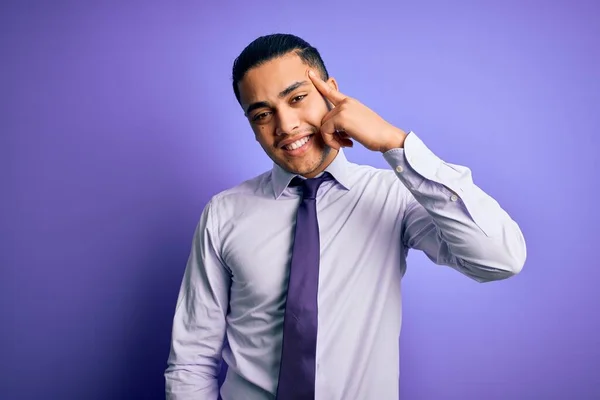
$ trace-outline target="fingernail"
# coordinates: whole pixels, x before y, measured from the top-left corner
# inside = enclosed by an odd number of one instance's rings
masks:
[[[315,75],[314,71],[313,70],[309,70],[309,76],[314,77]]]

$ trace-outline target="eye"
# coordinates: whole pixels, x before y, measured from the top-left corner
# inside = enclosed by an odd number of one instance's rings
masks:
[[[264,112],[256,115],[251,119],[254,121],[259,121],[269,116],[270,114],[270,112]]]
[[[306,96],[305,94],[303,95],[296,96],[292,98],[292,103],[293,103],[303,100]]]

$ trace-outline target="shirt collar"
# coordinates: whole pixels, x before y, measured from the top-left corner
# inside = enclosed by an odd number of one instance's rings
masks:
[[[340,148],[337,155],[325,170],[331,174],[338,183],[342,185],[346,190],[350,190],[352,185],[351,179],[350,168],[351,163],[346,158],[342,148]],[[294,177],[298,176],[297,174],[291,173],[285,170],[278,165],[274,163],[271,173],[271,178],[274,197],[278,199]]]

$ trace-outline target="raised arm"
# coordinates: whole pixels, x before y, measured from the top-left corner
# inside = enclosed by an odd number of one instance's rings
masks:
[[[403,239],[406,246],[421,250],[436,264],[447,265],[480,282],[504,279],[520,272],[526,260],[526,247],[524,238],[518,225],[494,199],[474,184],[469,168],[444,162],[428,149],[416,134],[410,132],[404,142],[404,148],[391,149],[383,154],[409,192],[403,222]]]
[[[389,123],[372,110],[357,100],[339,92],[335,80],[324,81],[310,69],[307,74],[316,88],[333,107],[322,119],[320,130],[325,142],[334,149],[353,146],[353,141],[357,141],[369,150],[381,152],[410,193],[404,217],[403,239],[407,246],[423,250],[428,257],[436,263],[452,266],[461,272],[481,282],[506,278],[519,272],[523,267],[526,257],[526,247],[522,233],[518,226],[495,200],[474,184],[468,168],[443,162],[429,150],[413,132],[407,133]]]

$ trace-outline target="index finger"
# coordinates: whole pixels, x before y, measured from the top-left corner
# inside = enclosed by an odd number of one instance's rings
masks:
[[[346,96],[332,87],[320,78],[313,70],[309,70],[308,74],[311,80],[319,92],[335,106],[342,101],[346,99]]]

